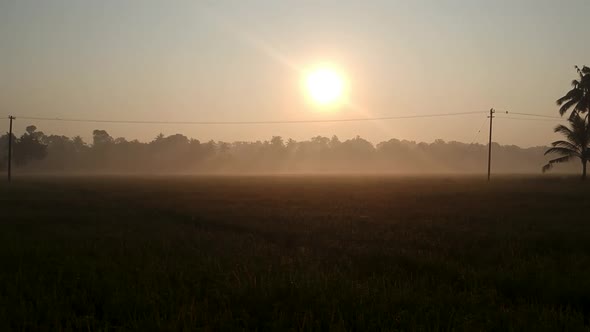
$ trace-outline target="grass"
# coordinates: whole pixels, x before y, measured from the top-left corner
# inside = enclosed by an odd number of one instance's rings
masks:
[[[541,178],[501,178],[489,184],[474,178],[316,177],[184,177],[134,178],[96,177],[92,178],[19,178],[10,186],[0,186],[0,329],[17,331],[218,330],[258,330],[523,331],[590,330],[590,187],[573,179]]]

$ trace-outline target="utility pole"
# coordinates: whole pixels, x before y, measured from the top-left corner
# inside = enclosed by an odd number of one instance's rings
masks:
[[[11,176],[12,156],[12,136],[13,120],[16,118],[12,116],[9,116],[9,120],[10,122],[9,126],[8,145],[8,164],[7,171],[8,181],[10,184],[11,180]]]
[[[489,120],[490,119],[489,135],[488,154],[488,164],[487,179],[488,183],[490,181],[491,171],[491,166],[492,146],[492,125],[495,111],[492,107],[490,110]]]

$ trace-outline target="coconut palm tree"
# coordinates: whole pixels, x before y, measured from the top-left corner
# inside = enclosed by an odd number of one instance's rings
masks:
[[[586,113],[590,112],[590,68],[586,66],[581,67],[575,66],[579,76],[579,79],[572,81],[572,89],[564,96],[557,100],[557,105],[560,106],[559,113],[563,116],[568,110],[572,109],[571,117],[574,117],[578,113]]]
[[[545,152],[545,155],[553,153],[560,154],[561,157],[550,160],[542,169],[543,172],[550,170],[555,164],[560,163],[567,162],[575,158],[579,158],[582,164],[582,179],[586,179],[586,168],[587,162],[590,158],[590,151],[589,147],[590,143],[590,127],[588,124],[587,117],[583,117],[576,113],[568,119],[570,127],[559,125],[553,130],[565,136],[565,140],[559,140],[552,143],[552,147]]]

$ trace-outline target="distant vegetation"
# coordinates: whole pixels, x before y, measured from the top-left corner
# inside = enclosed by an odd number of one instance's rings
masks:
[[[203,142],[178,134],[169,136],[159,135],[150,142],[129,141],[124,138],[113,138],[105,130],[94,130],[92,144],[88,144],[79,137],[72,138],[56,135],[46,135],[31,125],[20,138],[15,138],[14,156],[16,166],[23,172],[172,173],[273,173],[328,172],[335,173],[358,172],[403,173],[482,173],[486,171],[487,145],[436,140],[433,144],[394,139],[375,145],[360,137],[344,140],[319,136],[303,141],[285,140],[277,135],[267,141],[245,142]],[[522,148],[515,146],[503,146],[493,143],[494,154],[493,165],[494,172],[507,173],[539,173],[539,166],[547,162],[543,155],[546,147]],[[0,159],[6,159],[6,147],[7,137],[3,135],[0,139]],[[562,170],[577,170],[577,166]],[[6,166],[5,160],[0,165]]]

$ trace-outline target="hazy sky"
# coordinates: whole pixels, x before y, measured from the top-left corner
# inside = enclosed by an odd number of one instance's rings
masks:
[[[589,14],[590,0],[540,0],[308,1],[250,1],[58,0],[0,0],[0,114],[127,120],[222,121],[293,120],[408,115],[454,112],[487,111],[490,107],[517,112],[557,115],[555,100],[566,92],[575,74],[574,65],[590,64]],[[395,138],[433,142],[435,138],[471,142],[486,116],[482,114],[464,117],[396,120],[358,123],[233,126],[90,124],[17,120],[16,128],[19,133],[32,122],[45,132],[90,137],[92,129],[107,129],[112,135],[149,140],[159,133],[169,134],[180,133],[203,140],[264,140],[275,134],[300,140],[317,135],[337,135],[342,139],[359,135],[374,142]],[[349,97],[354,106],[331,112],[320,112],[307,98],[301,83],[303,71],[320,63],[330,63],[346,76],[349,83]],[[498,119],[495,123],[495,142],[525,146],[548,144],[555,136],[552,132],[553,122]],[[476,140],[485,142],[487,133],[485,128]],[[8,127],[5,120],[0,126],[3,132]]]

